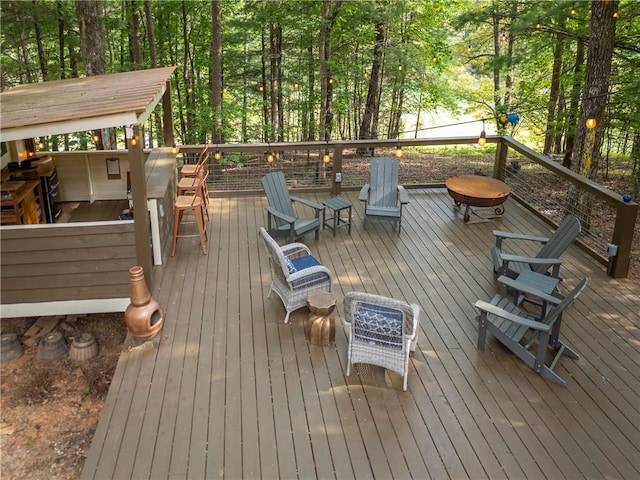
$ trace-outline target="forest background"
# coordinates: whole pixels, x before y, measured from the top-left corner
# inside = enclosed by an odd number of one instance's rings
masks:
[[[173,65],[177,67],[172,79],[176,140],[181,144],[421,137],[439,126],[428,119],[445,110],[452,118],[465,118],[470,131],[486,130],[512,134],[535,149],[562,158],[564,165],[593,178],[614,158],[632,165],[634,198],[638,197],[640,182],[640,79],[640,1],[557,1],[491,0],[487,1],[391,0],[276,0],[272,1],[94,0],[4,0],[2,4],[1,90],[20,84]],[[45,149],[86,150],[92,141],[97,149],[117,147],[117,132],[80,132],[76,135],[37,139]],[[145,126],[147,146],[162,144],[159,112]],[[593,156],[587,170],[581,162],[587,142],[592,142]],[[596,128],[586,128],[586,118],[595,118]]]

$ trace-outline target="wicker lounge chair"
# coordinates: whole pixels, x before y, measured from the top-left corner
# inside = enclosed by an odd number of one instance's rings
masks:
[[[280,247],[264,228],[260,228],[259,232],[265,243],[268,254],[272,280],[268,297],[274,291],[281,299],[287,312],[284,320],[287,324],[291,312],[305,306],[308,293],[320,290],[332,293],[333,280],[331,271],[320,264],[312,255],[308,247],[301,243],[291,243]]]
[[[344,302],[344,323],[350,327],[348,351],[347,376],[350,375],[352,363],[367,363],[383,367],[396,372],[403,376],[403,390],[407,390],[409,352],[416,349],[420,307],[414,304],[410,305],[401,301],[377,295],[358,292],[350,292],[345,295]]]

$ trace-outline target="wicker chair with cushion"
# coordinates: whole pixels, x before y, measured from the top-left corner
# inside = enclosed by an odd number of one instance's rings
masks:
[[[360,292],[350,292],[345,295],[344,302],[344,323],[350,328],[348,351],[347,376],[350,375],[352,363],[367,363],[383,367],[396,372],[403,376],[403,390],[407,390],[409,352],[416,349],[420,309],[418,305],[410,304],[397,300],[377,295]]]
[[[268,297],[274,291],[281,299],[287,312],[284,320],[287,324],[291,312],[307,305],[306,300],[308,294],[314,291],[325,291],[331,293],[333,286],[333,280],[331,271],[319,263],[312,255],[308,247],[301,243],[291,243],[280,247],[265,229],[261,227],[259,232],[265,243],[268,254],[272,280]]]

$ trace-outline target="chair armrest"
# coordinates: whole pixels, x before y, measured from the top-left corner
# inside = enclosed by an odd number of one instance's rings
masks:
[[[409,340],[413,340],[417,335],[417,331],[419,327],[419,321],[420,307],[416,304],[410,304],[410,307],[412,311],[413,315],[413,334],[411,335],[406,335],[406,336]]]
[[[561,303],[562,299],[545,293],[540,290],[533,287],[525,283],[511,278],[503,275],[498,278],[498,282],[519,292],[537,296],[539,298],[555,305]]]
[[[293,217],[287,215],[277,210],[270,206],[265,207],[269,214],[270,214],[285,221],[286,222],[291,224],[295,223],[296,219]]]
[[[321,211],[325,209],[324,205],[316,203],[316,202],[309,201],[309,200],[294,196],[290,196],[291,200],[294,201],[301,203],[314,209],[318,211]]]
[[[549,239],[546,237],[532,236],[530,235],[508,232],[498,230],[494,230],[493,233],[496,237],[503,239],[512,239],[519,240],[536,241],[542,243],[546,243]]]
[[[311,255],[311,251],[305,244],[297,242],[287,244],[281,247],[280,246],[281,251],[285,256],[289,257],[296,254],[303,253],[303,255]]]
[[[402,186],[398,186],[398,188],[399,200],[401,204],[408,204],[409,202],[409,198],[407,190]]]
[[[370,184],[365,184],[361,189],[359,193],[359,201],[363,202],[367,202],[370,188]]]
[[[549,258],[527,257],[510,254],[502,253],[500,256],[501,259],[506,262],[521,263],[526,263],[540,265],[561,265],[562,260],[558,258]]]
[[[486,312],[520,325],[547,333],[550,329],[547,324],[515,315],[501,308],[479,299],[474,305],[482,312]]]

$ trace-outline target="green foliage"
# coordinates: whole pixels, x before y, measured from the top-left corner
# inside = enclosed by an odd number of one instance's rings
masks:
[[[497,103],[505,103],[509,112],[519,112],[522,124],[506,131],[530,142],[540,142],[548,130],[567,137],[576,128],[570,107],[573,84],[581,85],[584,71],[574,69],[578,39],[589,39],[589,2],[498,0],[417,2],[413,0],[353,1],[331,2],[327,66],[332,83],[333,138],[355,138],[365,107],[377,25],[385,29],[377,114],[377,133],[381,137],[392,131],[392,117],[401,114],[400,132],[412,132],[425,125],[411,118],[441,109],[490,121],[487,130],[494,131]],[[284,122],[280,127],[287,141],[300,141],[317,131],[321,103],[318,37],[321,25],[323,2],[307,0],[228,0],[220,3],[222,20],[222,68],[223,100],[219,120],[212,111],[212,2],[165,0],[151,3],[158,66],[176,65],[172,81],[174,120],[178,144],[211,141],[215,122],[221,120],[223,140],[237,142],[261,141],[274,130],[269,113],[272,107],[270,33],[276,26],[282,29],[282,44],[277,56],[282,77],[279,85]],[[0,3],[2,18],[2,89],[19,84],[83,75],[79,33],[74,0],[37,0],[30,2],[7,0]],[[627,155],[640,129],[638,102],[640,54],[636,41],[640,35],[640,1],[620,0],[611,86],[612,92],[606,114],[607,149]],[[144,68],[152,68],[150,36],[142,2],[101,1],[107,71],[114,72],[136,68],[132,61],[132,22],[136,21]],[[550,79],[558,39],[563,40],[560,106],[548,120]],[[70,137],[70,148],[86,148],[92,143],[85,132]],[[149,131],[161,131],[158,125],[149,125]],[[62,29],[63,45],[59,45],[59,25]],[[40,64],[38,40],[44,63]]]

